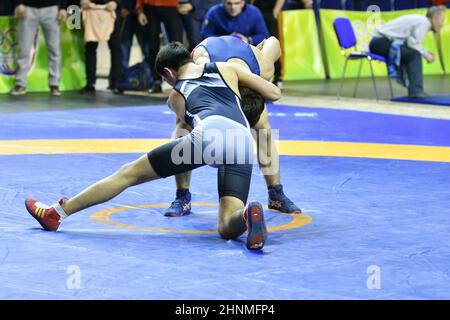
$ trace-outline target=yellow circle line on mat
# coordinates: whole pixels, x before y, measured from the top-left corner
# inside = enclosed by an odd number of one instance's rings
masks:
[[[155,228],[136,226],[128,224],[117,222],[111,219],[111,215],[122,211],[134,209],[148,208],[165,207],[171,205],[168,203],[163,203],[159,204],[151,204],[128,206],[115,207],[95,212],[91,215],[90,219],[96,222],[120,228],[130,229],[150,232],[167,233],[199,234],[215,234],[218,232],[214,230],[181,230],[161,228]],[[313,219],[311,217],[305,214],[289,214],[292,218],[289,223],[272,227],[268,227],[268,231],[270,232],[286,230],[298,228],[310,223]],[[194,206],[202,206],[217,207],[219,204],[206,202],[197,202],[191,204]]]
[[[316,156],[349,157],[405,160],[442,162],[450,162],[450,147],[413,145],[369,143],[345,142],[312,141],[282,140],[277,142],[280,155],[301,156]],[[0,140],[0,155],[37,154],[69,154],[92,153],[145,153],[160,145],[169,141],[168,139],[80,139],[76,140]]]

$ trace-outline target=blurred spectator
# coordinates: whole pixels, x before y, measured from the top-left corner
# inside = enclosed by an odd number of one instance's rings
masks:
[[[219,4],[223,1],[221,0],[201,0],[201,2],[203,5],[205,11],[203,16],[205,16],[207,11],[212,7],[217,4]]]
[[[150,45],[149,62],[154,80],[150,93],[157,93],[162,92],[162,86],[161,88],[162,79],[155,69],[155,60],[160,47],[160,37],[161,29],[160,24],[163,23],[169,39],[169,41],[177,41],[182,42],[182,28],[178,12],[178,0],[137,0],[136,5],[139,23],[143,26],[146,26],[146,33],[148,41]]]
[[[122,55],[121,48],[120,33],[121,21],[119,4],[121,0],[81,0],[80,3],[82,10],[99,10],[97,9],[89,9],[98,5],[105,5],[105,10],[109,12],[116,12],[116,18],[114,24],[113,30],[109,37],[108,44],[111,55],[111,68],[109,77],[110,81],[109,89],[113,91],[116,95],[122,93],[120,86],[121,78],[122,74],[121,73]],[[87,41],[85,44],[85,62],[87,82],[86,86],[81,91],[81,93],[91,93],[95,92],[97,64],[97,55],[98,41]]]
[[[178,11],[183,26],[186,33],[189,44],[188,48],[191,52],[200,41],[200,31],[201,29],[202,17],[198,15],[201,14],[201,11],[196,9],[201,9],[201,0],[179,0]]]
[[[148,59],[150,50],[150,45],[148,41],[148,38],[145,34],[145,28],[138,23],[138,17],[136,9],[136,0],[121,0],[121,10],[120,12],[122,20],[122,24],[120,30],[121,45],[122,55],[122,75],[125,75],[127,68],[128,70],[132,44],[133,42],[133,37],[135,34],[141,49],[142,56]]]
[[[22,95],[26,93],[27,77],[30,67],[30,57],[34,40],[40,26],[44,34],[47,49],[49,74],[48,78],[51,95],[56,96],[60,95],[59,87],[61,75],[61,58],[60,35],[60,22],[65,21],[67,17],[66,6],[66,2],[62,0],[43,0],[39,1],[29,0],[15,0],[15,14],[19,19],[18,43],[19,47],[19,56],[17,62],[16,84],[14,89],[11,92],[12,95]]]
[[[429,0],[429,3],[434,6],[445,5],[446,5],[450,4],[450,0]]]
[[[275,37],[275,38],[279,39],[278,21],[278,17],[284,4],[285,0],[252,0],[253,4],[262,12],[264,19],[270,35]],[[275,64],[274,82],[277,86],[281,87],[282,84],[281,79],[281,63],[278,59]]]
[[[180,14],[181,20],[186,31],[189,44],[189,49],[192,51],[195,46],[202,40],[201,33],[201,27],[205,18],[207,11],[213,6],[222,2],[222,0],[180,0],[178,10]],[[185,5],[186,2],[189,2],[192,6],[191,10],[189,5]],[[188,15],[184,14],[187,9],[189,11]],[[188,16],[191,19],[187,19]]]
[[[312,9],[313,7],[313,0],[286,0],[286,6],[287,10],[306,9]]]
[[[250,44],[257,44],[261,42],[270,35],[269,34],[262,15],[260,11],[254,6],[250,4],[246,4],[245,0],[223,0],[223,4],[218,4],[212,7],[207,13],[202,29],[202,37],[205,38],[214,36],[233,35]]]
[[[12,16],[14,12],[13,4],[13,0],[1,0],[0,3],[0,16]]]
[[[426,16],[418,14],[411,14],[402,16],[387,23],[375,32],[369,46],[371,52],[382,56],[388,58],[388,66],[394,66],[394,70],[389,67],[389,75],[397,77],[404,85],[408,87],[408,93],[409,97],[420,98],[424,98],[428,96],[423,89],[422,56],[430,63],[434,62],[436,58],[434,54],[425,50],[422,45],[426,34],[430,31],[437,32],[441,29],[445,16],[445,8],[433,6],[428,9]],[[398,76],[393,71],[398,70]],[[406,72],[406,76],[402,75]]]
[[[370,1],[368,0],[351,0],[352,8],[355,11],[366,11],[370,4]],[[346,0],[348,1],[350,0]]]

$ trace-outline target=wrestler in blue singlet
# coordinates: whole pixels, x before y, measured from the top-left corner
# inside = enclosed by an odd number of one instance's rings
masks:
[[[238,38],[233,36],[222,36],[218,37],[212,37],[208,38],[205,45],[201,44],[196,47],[203,47],[207,51],[209,56],[210,62],[227,62],[229,59],[236,58],[243,60],[248,66],[252,73],[260,76],[260,69],[258,61],[250,45]]]

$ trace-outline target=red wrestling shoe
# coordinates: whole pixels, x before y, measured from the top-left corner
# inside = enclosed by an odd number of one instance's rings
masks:
[[[61,217],[58,213],[54,207],[51,207],[36,201],[36,200],[30,198],[25,201],[25,205],[28,211],[41,225],[45,230],[52,231],[56,231],[61,223]],[[64,200],[60,200],[59,202],[60,206]]]
[[[263,208],[261,204],[257,202],[250,202],[244,210],[244,216],[247,223],[247,248],[250,250],[258,250],[262,249],[264,245],[267,238],[267,229],[265,224],[264,217]]]

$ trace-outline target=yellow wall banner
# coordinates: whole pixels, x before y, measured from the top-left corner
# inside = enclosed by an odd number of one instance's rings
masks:
[[[284,59],[284,75],[283,80],[319,79],[325,78],[325,72],[322,60],[321,52],[319,43],[317,27],[313,10],[291,10],[282,12],[283,26],[282,30]]]
[[[331,78],[340,78],[343,70],[345,60],[338,42],[333,25],[334,20],[339,17],[347,17],[352,23],[356,36],[358,44],[357,51],[368,51],[368,47],[373,34],[375,30],[387,22],[406,14],[421,14],[425,15],[427,9],[420,9],[384,12],[375,11],[371,12],[331,10],[320,9],[320,13],[323,37],[325,46],[326,56],[329,72]],[[423,58],[423,73],[427,75],[436,75],[444,73],[440,60],[438,58],[434,63],[428,64]],[[429,32],[426,37],[423,45],[425,49],[433,53],[438,56],[437,42],[433,33]],[[359,65],[359,61],[349,61],[347,70],[346,77],[356,77]],[[375,75],[380,76],[387,76],[386,64],[378,62],[373,63]],[[370,76],[370,68],[368,62],[365,62],[362,69],[361,76]]]
[[[440,32],[440,42],[442,53],[442,57],[444,68],[447,74],[449,74],[450,72],[450,10],[446,10],[446,20],[443,27]]]

